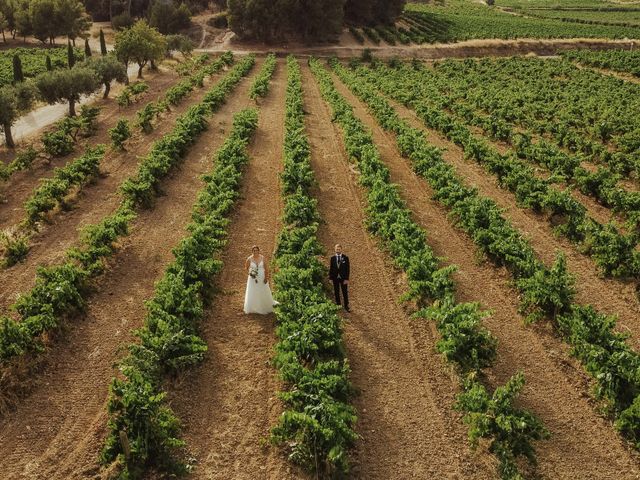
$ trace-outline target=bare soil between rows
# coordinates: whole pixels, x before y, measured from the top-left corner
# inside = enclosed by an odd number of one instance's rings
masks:
[[[511,287],[506,272],[496,269],[489,262],[478,263],[473,242],[467,236],[452,225],[445,209],[432,199],[433,192],[426,182],[415,175],[407,161],[402,158],[395,144],[395,138],[381,129],[362,103],[334,76],[334,80],[339,90],[355,108],[356,114],[372,131],[383,160],[391,170],[391,181],[401,186],[401,194],[411,209],[417,222],[427,231],[429,242],[436,253],[459,267],[455,277],[458,293],[458,300],[464,302],[478,302],[492,314],[483,322],[499,341],[497,362],[489,371],[488,383],[494,388],[504,383],[520,369],[526,374],[527,386],[520,398],[520,404],[540,417],[552,434],[551,440],[537,443],[539,465],[535,473],[542,478],[590,478],[594,479],[621,478],[636,478],[640,465],[639,455],[632,451],[614,430],[608,420],[599,416],[585,390],[589,388],[580,366],[569,358],[568,348],[546,327],[530,328],[525,326],[523,317],[518,313],[518,295]]]
[[[30,394],[17,403],[15,410],[0,420],[0,471],[11,479],[81,478],[106,476],[96,463],[106,432],[106,402],[109,384],[115,373],[114,362],[124,354],[123,347],[133,340],[130,332],[141,325],[145,312],[144,301],[152,297],[154,282],[158,280],[173,257],[171,250],[186,234],[185,230],[197,193],[204,185],[201,175],[211,170],[213,153],[222,143],[230,130],[233,114],[249,104],[248,90],[255,71],[229,95],[228,101],[210,120],[209,129],[202,134],[170,178],[162,183],[163,195],[157,199],[153,209],[142,211],[134,223],[131,234],[125,239],[110,268],[97,282],[95,294],[90,298],[85,314],[71,320],[64,335],[46,355],[46,360],[33,380]]]

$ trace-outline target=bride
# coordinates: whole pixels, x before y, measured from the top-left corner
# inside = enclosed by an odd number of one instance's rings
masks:
[[[252,246],[252,254],[245,260],[245,269],[248,273],[244,304],[244,313],[249,314],[253,313],[262,314],[267,314],[273,312],[273,307],[276,303],[273,299],[270,287],[268,282],[270,277],[268,268],[258,246]]]

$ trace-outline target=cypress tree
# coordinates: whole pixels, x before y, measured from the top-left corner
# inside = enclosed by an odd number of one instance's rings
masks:
[[[92,56],[92,53],[89,45],[88,38],[85,38],[85,58],[88,58]]]
[[[46,67],[47,71],[52,71],[53,69],[51,59],[49,55],[46,55]]]
[[[13,75],[14,83],[24,82],[24,79],[20,57],[16,54],[13,57]]]
[[[68,65],[71,70],[75,64],[75,57],[74,53],[73,48],[70,41],[68,41],[68,52],[67,50],[68,58]]]
[[[102,29],[100,29],[100,37],[99,35],[100,40],[100,44],[101,54],[104,56],[108,55],[107,54],[107,50],[105,38],[104,33]]]

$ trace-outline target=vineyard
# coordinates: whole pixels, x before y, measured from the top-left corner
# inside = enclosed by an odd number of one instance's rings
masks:
[[[50,59],[52,69],[67,68],[67,47],[59,47],[50,49],[34,48],[17,48],[5,51],[0,51],[0,86],[10,84],[13,80],[13,76],[12,63],[14,55],[18,55],[22,62],[23,73],[25,78],[31,78],[47,71],[47,55]],[[82,58],[82,50],[75,49],[76,56]]]
[[[174,62],[51,125],[0,165],[0,477],[13,479],[152,478],[288,479],[295,478],[635,479],[640,473],[640,91],[635,51],[584,52],[577,49],[552,58],[527,57],[380,61],[369,52],[350,60],[233,52],[199,53]],[[351,28],[351,36],[378,44],[419,44],[467,39],[471,21],[475,37],[509,37],[500,12],[452,2],[444,12],[439,5],[412,4],[395,26]],[[276,313],[264,316],[241,313],[247,276],[242,265],[256,243],[271,267]],[[334,304],[326,271],[334,244],[341,243],[352,264],[349,314]],[[516,18],[510,31],[523,36],[547,36],[558,20]],[[631,36],[632,26],[596,24],[594,36]],[[22,53],[25,76],[38,74],[38,58]],[[566,21],[568,36],[582,35],[583,23]],[[523,10],[527,5],[515,0],[508,7]]]

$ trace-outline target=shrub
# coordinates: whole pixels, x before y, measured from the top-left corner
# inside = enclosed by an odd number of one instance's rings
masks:
[[[115,148],[120,150],[124,150],[124,142],[131,137],[131,132],[130,128],[129,123],[126,119],[120,119],[117,123],[115,127],[109,130],[109,134],[113,144]]]

